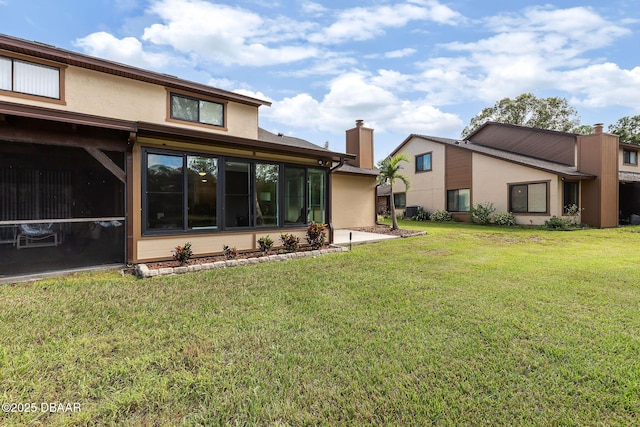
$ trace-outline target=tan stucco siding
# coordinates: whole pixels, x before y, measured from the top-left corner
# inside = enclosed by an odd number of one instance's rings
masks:
[[[517,223],[527,225],[542,225],[551,215],[562,216],[562,182],[556,175],[528,167],[515,164],[479,154],[473,153],[473,178],[472,199],[474,205],[486,202],[492,202],[497,212],[509,212],[509,185],[518,183],[549,182],[548,191],[548,215],[537,215],[516,214]]]
[[[257,247],[257,240],[264,236],[269,235],[274,242],[274,247],[280,247],[281,243],[279,238],[281,233],[292,233],[300,238],[301,243],[305,242],[306,231],[277,229],[275,230],[259,230],[240,234],[226,233],[207,235],[191,235],[143,238],[137,242],[137,250],[138,258],[135,262],[142,262],[154,260],[169,259],[172,257],[174,249],[179,245],[183,245],[187,242],[191,242],[194,256],[198,256],[216,254],[222,253],[224,245],[231,247],[235,247],[238,251],[255,250]]]
[[[226,118],[227,130],[205,125],[196,125],[185,122],[167,121],[167,109],[168,99],[166,87],[129,79],[69,65],[65,70],[64,93],[65,104],[47,101],[44,97],[41,102],[37,97],[26,98],[18,96],[0,94],[0,100],[17,103],[132,121],[138,121],[162,124],[177,127],[246,138],[256,139],[258,135],[258,107],[227,101]],[[200,97],[195,93],[193,97]]]
[[[446,198],[445,185],[445,146],[441,144],[414,138],[405,144],[405,145],[399,153],[406,153],[409,159],[409,163],[403,163],[402,173],[408,177],[411,185],[410,189],[406,194],[406,202],[407,206],[421,206],[428,211],[441,210],[445,209]],[[415,173],[415,156],[431,152],[432,171]],[[392,192],[397,193],[405,191],[405,187],[402,181],[396,181]],[[400,213],[404,209],[398,209],[396,213]]]
[[[332,198],[331,202],[332,210],[332,224],[335,229],[358,227],[367,227],[375,225],[376,214],[376,200],[375,196],[376,176],[362,176],[351,174],[343,174],[337,173],[332,176]]]

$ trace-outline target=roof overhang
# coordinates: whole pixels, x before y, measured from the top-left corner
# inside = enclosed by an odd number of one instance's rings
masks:
[[[31,56],[68,65],[79,67],[122,77],[172,88],[185,90],[257,107],[262,106],[270,106],[271,102],[227,91],[210,86],[180,79],[174,76],[150,71],[62,49],[46,44],[21,39],[0,34],[0,50]]]

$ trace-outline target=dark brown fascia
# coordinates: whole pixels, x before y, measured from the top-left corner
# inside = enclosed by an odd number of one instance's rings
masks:
[[[257,107],[262,106],[270,106],[271,102],[266,101],[242,95],[205,85],[180,79],[174,76],[150,71],[73,52],[42,43],[29,41],[5,35],[0,34],[0,50],[12,52],[48,60],[127,78],[140,81],[219,98]]]
[[[178,141],[200,144],[225,146],[233,148],[240,148],[258,151],[263,150],[271,153],[275,153],[299,156],[303,157],[333,161],[340,161],[340,159],[354,159],[354,155],[333,152],[321,149],[316,149],[296,147],[264,141],[237,137],[221,134],[212,134],[206,132],[163,125],[154,123],[142,122],[137,122],[138,136],[142,136],[173,141],[180,140]]]
[[[136,123],[131,121],[122,120],[65,111],[21,104],[0,101],[0,114],[13,115],[37,119],[76,124],[81,125],[133,132],[137,130]]]
[[[0,113],[8,116],[12,115],[37,119],[110,129],[127,131],[134,135],[153,137],[169,141],[178,140],[211,146],[218,145],[255,150],[262,150],[270,152],[324,160],[331,162],[343,159],[355,159],[354,155],[333,152],[321,149],[304,148],[245,138],[236,137],[223,134],[214,134],[202,131],[187,129],[164,125],[144,122],[136,122],[90,115],[59,110],[0,101]]]

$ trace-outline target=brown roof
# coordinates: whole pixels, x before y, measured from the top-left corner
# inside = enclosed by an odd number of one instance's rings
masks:
[[[258,107],[262,105],[271,106],[270,102],[227,91],[202,84],[180,79],[174,76],[150,71],[66,50],[42,43],[25,40],[0,34],[0,50],[2,50],[35,57],[105,73],[140,81],[188,91]]]
[[[433,137],[422,135],[412,134],[405,142],[414,137],[432,141],[453,146],[480,154],[517,164],[537,169],[556,174],[560,176],[581,179],[591,179],[596,176],[578,171],[576,167],[567,165],[562,163],[554,162],[525,155],[511,152],[466,141],[461,141],[453,139]]]
[[[368,168],[362,168],[351,165],[346,163],[332,170],[336,173],[341,173],[356,174],[370,176],[379,176],[379,170],[375,168],[370,169]]]

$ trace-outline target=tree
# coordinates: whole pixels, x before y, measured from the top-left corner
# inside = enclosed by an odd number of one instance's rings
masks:
[[[576,110],[570,105],[566,99],[557,97],[539,98],[530,93],[520,94],[516,99],[505,98],[499,101],[492,107],[484,108],[478,115],[471,119],[470,123],[462,132],[462,138],[465,138],[488,121],[493,121],[503,123],[567,132],[577,129],[579,125],[579,120]]]
[[[618,135],[621,142],[623,142],[640,145],[640,115],[636,115],[634,116],[628,116],[621,118],[614,124],[609,126],[608,131]]]
[[[392,223],[392,230],[398,229],[397,219],[395,213],[395,203],[393,195],[393,186],[398,179],[404,183],[406,187],[406,191],[408,191],[410,187],[410,181],[405,175],[400,172],[402,168],[401,162],[409,162],[409,159],[406,153],[400,153],[392,157],[388,157],[378,163],[379,174],[378,179],[378,184],[388,184],[390,187],[390,199]]]

